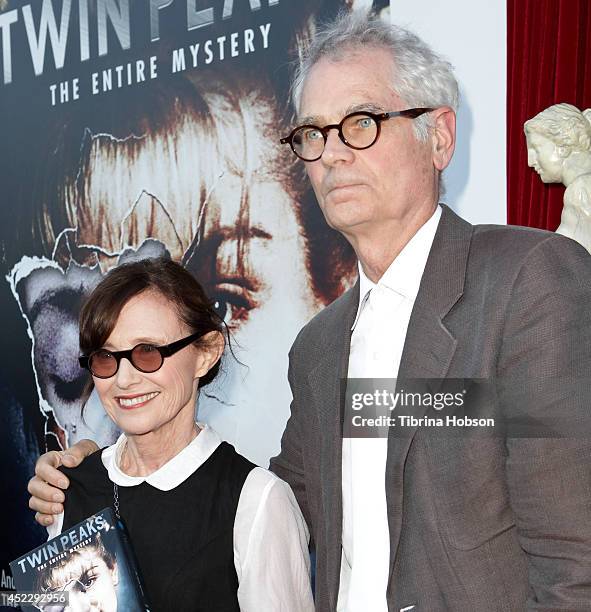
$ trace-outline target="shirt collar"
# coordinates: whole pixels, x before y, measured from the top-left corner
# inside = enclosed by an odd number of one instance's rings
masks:
[[[162,491],[168,491],[178,486],[196,471],[215,451],[222,441],[218,434],[206,424],[197,423],[200,433],[181,451],[157,470],[148,476],[131,476],[123,472],[118,465],[126,442],[126,434],[121,434],[115,444],[103,450],[101,458],[111,481],[120,486],[135,486],[145,482]]]
[[[379,286],[387,288],[409,299],[416,299],[422,277],[433,241],[438,227],[442,212],[441,206],[437,206],[435,211],[428,221],[423,224],[390,265],[376,284],[366,276],[359,260],[358,267],[360,286],[360,300],[357,315],[352,328],[353,330],[372,289]]]

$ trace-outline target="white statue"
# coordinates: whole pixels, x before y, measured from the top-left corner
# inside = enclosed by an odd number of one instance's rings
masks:
[[[534,168],[544,183],[563,183],[567,188],[564,195],[564,203],[560,225],[556,231],[577,241],[591,253],[591,108],[582,112],[573,105],[561,103],[549,107],[524,124],[528,150],[528,165]]]

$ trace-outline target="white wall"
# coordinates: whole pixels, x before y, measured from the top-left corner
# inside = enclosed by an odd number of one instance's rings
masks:
[[[442,199],[462,216],[473,223],[506,223],[506,0],[390,0],[391,22],[413,30],[454,65],[456,75],[460,84],[461,100],[458,116],[458,134],[456,151],[452,163],[446,172],[447,195]]]

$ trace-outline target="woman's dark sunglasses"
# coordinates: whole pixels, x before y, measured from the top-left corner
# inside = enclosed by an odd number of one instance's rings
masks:
[[[187,346],[202,336],[202,333],[196,333],[164,346],[157,346],[146,343],[139,344],[131,349],[119,351],[112,351],[102,348],[94,351],[87,355],[79,356],[79,362],[80,366],[90,371],[92,375],[98,378],[110,378],[117,373],[121,359],[126,358],[138,370],[144,373],[153,373],[161,368],[165,358],[169,357]]]

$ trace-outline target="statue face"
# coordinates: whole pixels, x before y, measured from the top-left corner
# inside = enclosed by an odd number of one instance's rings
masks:
[[[563,165],[564,159],[559,155],[558,148],[552,141],[536,132],[530,132],[526,134],[528,153],[528,165],[533,168],[540,176],[541,180],[545,183],[558,183],[563,181]]]

